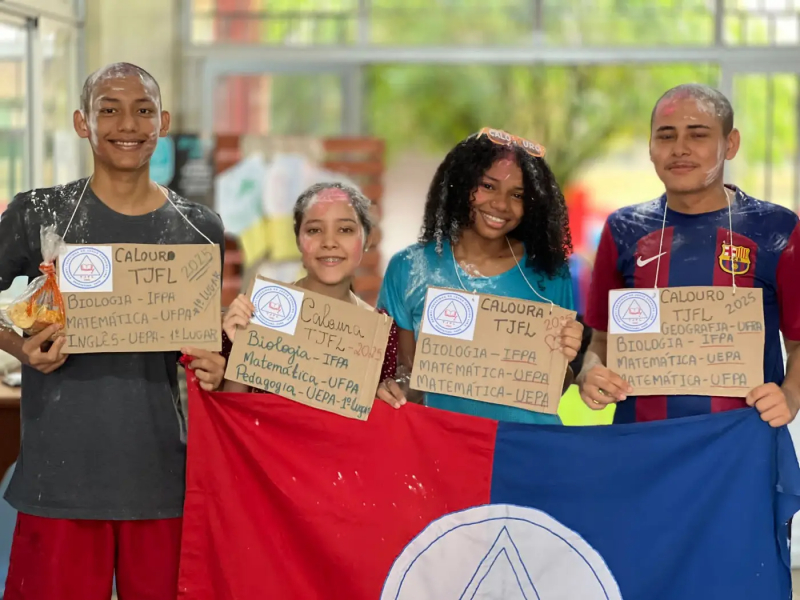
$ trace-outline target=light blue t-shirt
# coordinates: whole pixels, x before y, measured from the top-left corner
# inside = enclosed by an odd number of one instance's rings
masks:
[[[399,328],[413,331],[417,340],[422,319],[427,288],[431,286],[459,289],[463,289],[458,277],[462,280],[469,291],[541,302],[528,285],[517,267],[493,277],[470,277],[459,265],[457,275],[450,242],[444,241],[441,257],[435,250],[435,242],[412,245],[393,256],[387,268],[378,300],[378,306],[385,309],[393,318]],[[543,424],[560,424],[559,416],[537,413],[514,407],[483,402],[470,399],[435,393],[425,393],[425,404],[432,407],[501,421]],[[520,264],[528,281],[543,297],[568,310],[574,310],[572,283],[568,267],[564,267],[562,274],[551,279],[526,266],[524,257]]]

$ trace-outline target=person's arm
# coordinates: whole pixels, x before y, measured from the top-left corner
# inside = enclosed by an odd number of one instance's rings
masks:
[[[222,391],[226,392],[243,393],[247,393],[251,391],[250,386],[241,383],[228,380],[225,380],[223,384]]]
[[[800,304],[797,300],[800,288],[800,224],[796,224],[779,259],[776,276],[777,292],[780,315],[780,328],[783,334],[785,349],[787,354],[786,373],[783,383],[779,388],[775,383],[763,384],[750,391],[746,398],[747,404],[756,408],[764,421],[773,427],[780,427],[793,421],[800,410]]]
[[[417,349],[417,343],[414,337],[414,332],[397,327],[397,369],[394,380],[385,382],[389,386],[393,396],[401,394],[404,400],[416,404],[422,404],[423,397],[423,393],[418,390],[411,389],[411,370],[414,365],[414,355]],[[378,398],[393,404],[390,398],[386,398],[382,395],[378,393]],[[400,405],[405,404],[405,402],[401,402]]]
[[[226,367],[229,360],[234,340],[238,331],[247,328],[255,312],[255,308],[249,298],[243,294],[239,294],[233,301],[223,315],[222,332],[222,349],[221,356],[223,357]],[[251,391],[251,387],[245,384],[228,380],[224,380],[222,387],[222,391],[229,392],[246,393]]]
[[[787,362],[786,375],[782,387],[795,416],[800,408],[800,340],[785,340],[785,346],[787,354]]]
[[[592,329],[586,325],[582,314],[578,313],[576,320],[580,322],[583,326],[582,339],[580,348],[577,356],[570,364],[572,371],[576,374],[581,372],[585,355],[591,341]]]
[[[776,275],[780,316],[781,332],[783,332],[785,348],[787,354],[786,375],[782,385],[782,389],[787,398],[793,419],[800,409],[800,303],[798,303],[798,294],[800,294],[800,248],[800,223],[796,223],[780,258]]]
[[[387,267],[382,284],[376,308],[383,310],[392,317],[397,328],[397,362],[396,375],[393,382],[385,382],[394,389],[395,384],[408,402],[422,403],[422,392],[410,389],[410,377],[415,355],[416,344],[413,328],[413,321],[407,295],[408,285],[408,265],[405,253],[401,252],[392,257]],[[397,404],[393,401],[397,390],[389,394],[379,394],[378,397],[392,404]]]
[[[582,373],[590,369],[595,366],[605,366],[607,358],[607,331],[593,330],[590,341],[585,354]]]
[[[574,372],[570,364],[577,356],[580,351],[583,335],[583,324],[576,319],[563,323],[560,333],[561,352],[567,357],[568,364],[562,384],[562,396],[575,380]],[[562,276],[561,296],[553,299],[556,304],[562,308],[569,310],[575,310],[575,300],[571,274],[569,265],[565,265]]]
[[[794,420],[800,409],[800,349],[800,341],[785,340],[785,346],[787,354],[787,367],[785,379],[781,386],[771,382],[760,385],[749,392],[746,398],[747,404],[756,408],[761,415],[761,419],[773,427],[780,427],[786,425]]]
[[[25,275],[30,261],[28,254],[30,252],[27,233],[22,210],[22,199],[19,195],[14,200],[0,216],[0,292],[9,289],[14,280],[19,276]],[[24,339],[12,328],[6,325],[0,319],[0,350],[13,356],[22,363],[26,363],[26,358],[23,352]]]
[[[412,403],[423,404],[423,392],[410,388],[410,378],[415,356],[416,346],[416,342],[414,332],[406,329],[398,328],[398,372],[404,377],[404,392],[407,400]]]
[[[398,368],[403,368],[410,372],[413,366],[416,348],[416,342],[414,332],[406,329],[398,328]]]
[[[35,335],[26,339],[20,336],[14,331],[0,325],[0,350],[8,353],[15,357],[23,364],[31,367],[45,374],[53,372],[62,366],[67,359],[67,355],[60,352],[66,341],[66,336],[59,336],[50,344],[51,338],[61,329],[60,325],[54,324]]]
[[[396,323],[392,322],[378,387],[376,391],[376,398],[381,399],[395,408],[399,408],[406,403],[405,393],[403,389],[399,384],[404,382],[402,377],[398,377],[399,370],[398,369],[398,329]],[[388,313],[383,309],[378,309],[378,313],[388,316]]]
[[[607,332],[593,329],[591,341],[584,358],[583,368],[576,381],[580,388],[582,398],[589,408],[600,410],[609,404],[624,400],[633,391],[630,385],[614,372],[606,367],[607,351]]]
[[[27,197],[23,193],[14,198],[0,218],[0,290],[8,290],[15,278],[27,274],[31,262],[40,263],[41,255],[32,257],[24,214]],[[67,355],[60,353],[67,338],[60,336],[50,345],[51,337],[62,328],[57,325],[52,325],[36,335],[24,339],[13,328],[0,324],[0,350],[12,355],[22,363],[44,373],[50,373],[61,367],[67,359]]]
[[[609,294],[611,290],[624,288],[625,283],[617,265],[619,254],[608,220],[604,227],[596,255],[586,307],[585,324],[592,329],[591,340],[584,357],[582,369],[576,379],[584,403],[593,410],[600,410],[609,404],[624,400],[632,391],[631,387],[618,375],[606,367]]]
[[[234,308],[232,314],[230,306],[223,316],[222,345],[222,350],[220,354],[224,358],[226,367],[232,350],[233,342],[226,329],[235,337],[236,330],[240,328],[245,328],[249,322],[248,314],[249,310],[247,305],[251,304],[245,296],[240,294],[234,301]],[[222,384],[221,391],[226,392],[243,393],[247,393],[252,391],[251,387],[245,384],[225,379]]]
[[[392,320],[383,363],[382,364],[380,380],[382,382],[396,377],[398,364],[397,360],[398,350],[398,329],[396,323]],[[385,310],[378,309],[378,313],[388,316]]]
[[[26,358],[23,352],[23,347],[24,339],[15,331],[13,329],[7,328],[0,322],[0,350],[11,355],[19,361],[24,364],[27,362]]]

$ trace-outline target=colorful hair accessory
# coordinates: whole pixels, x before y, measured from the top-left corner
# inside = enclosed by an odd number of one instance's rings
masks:
[[[533,157],[544,158],[546,151],[545,147],[541,145],[508,133],[504,131],[485,127],[478,134],[478,138],[486,135],[490,141],[499,145],[514,146],[520,147]]]

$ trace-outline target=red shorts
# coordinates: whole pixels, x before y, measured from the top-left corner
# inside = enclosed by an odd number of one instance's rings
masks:
[[[176,600],[181,534],[181,519],[130,521],[67,520],[43,518],[19,513],[15,528],[4,600],[110,600],[112,592],[112,584],[115,574],[118,597],[125,600]]]

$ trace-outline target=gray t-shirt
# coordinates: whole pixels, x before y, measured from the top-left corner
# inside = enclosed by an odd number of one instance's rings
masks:
[[[5,498],[20,512],[49,518],[126,520],[172,518],[182,515],[185,486],[185,417],[181,407],[178,385],[178,352],[108,353],[71,355],[60,369],[48,375],[24,366],[21,407],[22,439],[20,455]],[[187,201],[171,193],[174,206],[167,202],[159,209],[143,216],[126,216],[110,209],[88,187],[64,241],[70,244],[138,243],[143,244],[197,244],[208,243],[178,212],[224,250],[223,226],[217,215],[205,207]],[[0,218],[0,290],[6,290],[16,276],[38,277],[41,259],[40,226],[55,224],[62,235],[84,188],[85,179],[61,186],[18,194]]]

